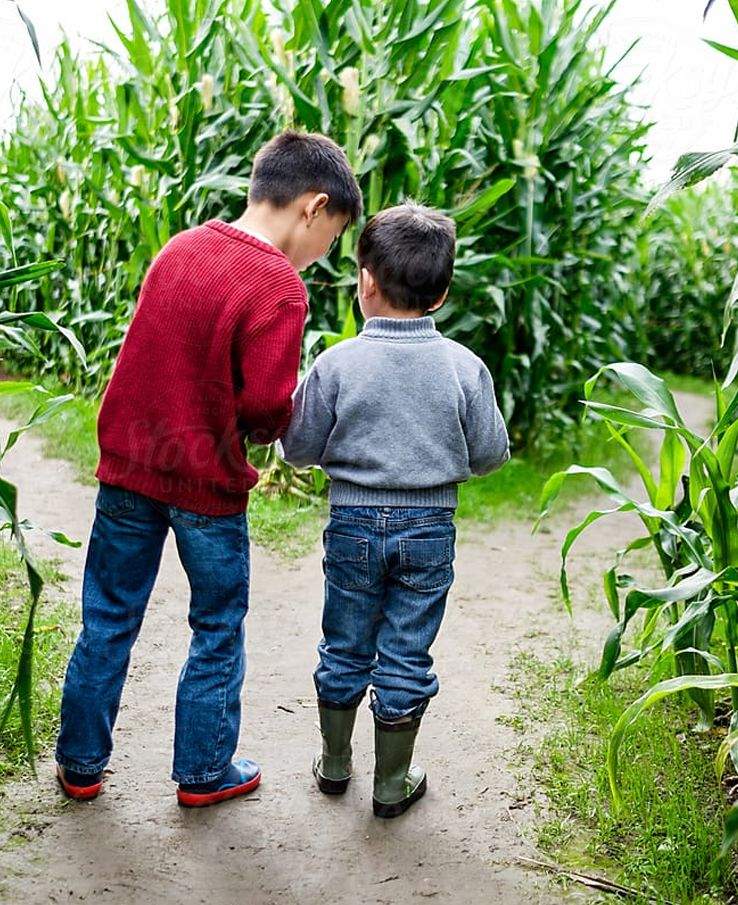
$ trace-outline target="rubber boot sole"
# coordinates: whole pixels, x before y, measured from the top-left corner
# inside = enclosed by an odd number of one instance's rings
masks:
[[[398,817],[404,813],[416,802],[424,796],[427,790],[427,779],[425,776],[411,795],[399,802],[390,804],[383,803],[373,797],[373,811],[375,816],[386,819]]]
[[[261,772],[247,782],[225,789],[208,793],[195,793],[177,789],[177,800],[180,807],[191,808],[206,807],[247,794],[259,786],[262,776]]]
[[[316,764],[313,764],[312,770],[318,787],[321,792],[327,795],[341,795],[345,793],[348,787],[351,777],[349,777],[339,780],[335,780],[322,776],[319,771]]]
[[[67,797],[73,800],[80,801],[89,801],[97,798],[102,791],[103,785],[102,781],[89,786],[77,786],[66,781],[61,769],[57,764],[56,771],[56,777],[60,786]]]

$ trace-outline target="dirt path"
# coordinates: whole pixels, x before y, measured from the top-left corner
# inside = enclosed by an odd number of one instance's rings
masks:
[[[320,550],[290,564],[253,547],[251,610],[247,623],[249,657],[240,752],[259,760],[265,772],[262,787],[255,797],[196,812],[178,809],[169,777],[176,679],[187,649],[187,585],[172,543],[168,544],[124,694],[105,795],[87,806],[63,802],[53,780],[51,759],[40,762],[40,781],[10,785],[0,807],[0,902],[21,903],[92,901],[103,903],[206,903],[210,905],[337,905],[347,903],[402,903],[427,899],[456,905],[585,902],[586,892],[563,892],[515,863],[516,856],[535,854],[523,833],[534,817],[532,804],[516,799],[516,733],[496,720],[515,711],[506,664],[520,648],[540,653],[580,641],[598,646],[609,617],[580,606],[573,626],[564,618],[555,593],[561,534],[576,512],[551,522],[552,531],[532,538],[528,524],[505,524],[476,531],[462,525],[456,563],[457,578],[435,654],[442,692],[430,708],[419,740],[418,757],[429,771],[429,794],[405,817],[384,823],[371,816],[372,727],[369,712],[362,709],[357,727],[355,780],[343,799],[326,799],[311,785],[309,767],[317,736],[311,677],[318,637],[322,585]],[[36,522],[86,541],[93,514],[94,488],[76,484],[69,464],[43,459],[39,441],[28,435],[7,458],[5,473],[19,485],[23,512]],[[574,575],[594,578],[608,554],[634,533],[630,516],[584,535],[574,562]],[[78,598],[85,552],[40,542],[39,553],[63,558],[70,594]],[[709,417],[708,400],[686,395],[680,401],[696,425]],[[0,436],[10,426],[0,420]]]

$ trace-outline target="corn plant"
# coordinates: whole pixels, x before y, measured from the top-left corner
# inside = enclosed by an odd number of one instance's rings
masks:
[[[50,369],[84,391],[97,393],[107,380],[147,264],[172,233],[210,217],[240,214],[253,155],[263,141],[286,126],[327,131],[345,148],[362,186],[368,215],[411,196],[452,213],[459,227],[459,259],[451,298],[437,318],[443,330],[481,354],[493,370],[508,419],[520,441],[537,420],[569,419],[581,373],[641,348],[637,316],[641,295],[634,260],[642,200],[638,171],[647,127],[633,116],[626,91],[604,67],[595,37],[610,7],[587,11],[581,0],[390,0],[286,0],[267,10],[256,0],[166,0],[158,16],[129,0],[127,22],[117,23],[118,41],[81,60],[62,42],[41,103],[22,102],[15,127],[0,144],[0,197],[29,224],[20,246],[25,260],[57,256],[66,266],[18,295],[19,309],[53,312],[65,307],[89,354],[90,370],[85,373],[66,344],[50,337],[43,343]],[[313,349],[356,330],[354,231],[308,275],[312,311],[308,334]]]
[[[735,503],[738,498],[738,395],[728,402],[724,389],[716,385],[717,422],[706,437],[696,432],[686,424],[666,383],[639,364],[623,362],[602,367],[585,385],[586,412],[604,423],[613,441],[626,449],[642,486],[641,495],[618,482],[606,468],[573,466],[552,476],[542,491],[541,518],[546,516],[565,482],[584,476],[594,481],[610,502],[607,508],[593,510],[567,533],[562,548],[561,589],[568,611],[572,611],[566,560],[576,540],[589,525],[614,513],[633,512],[639,517],[644,532],[616,554],[614,563],[603,575],[603,592],[616,623],[605,641],[596,678],[606,681],[615,671],[646,662],[656,676],[673,675],[655,685],[625,711],[614,728],[609,747],[608,767],[615,806],[622,806],[618,775],[618,755],[622,738],[644,710],[668,694],[686,690],[698,707],[701,729],[710,728],[715,718],[715,691],[730,690],[732,707],[730,755],[738,762],[738,514]],[[629,553],[650,546],[663,573],[663,584],[656,588],[636,580],[623,569]],[[632,430],[656,431],[662,435],[657,468],[653,469],[631,441]],[[634,407],[597,401],[594,394],[604,376],[613,376],[633,399]],[[726,847],[738,839],[738,815],[731,813],[726,825]],[[642,616],[629,649],[624,649],[627,630],[638,622],[637,617]]]
[[[6,701],[0,705],[0,736],[4,731],[15,702],[19,707],[21,726],[29,761],[33,769],[34,757],[32,726],[32,693],[34,626],[36,613],[43,585],[43,580],[27,543],[26,534],[36,526],[19,515],[17,487],[0,475],[0,536],[8,534],[15,545],[26,571],[31,599],[23,635],[15,677]],[[44,312],[19,312],[0,307],[0,351],[23,349],[26,354],[42,358],[35,336],[40,331],[58,335],[69,344],[84,364],[84,352],[74,333]],[[0,397],[22,393],[35,393],[39,401],[27,422],[11,431],[0,448],[0,467],[4,458],[26,431],[50,419],[75,397],[69,394],[56,395],[28,381],[0,380]],[[52,260],[23,265],[18,265],[9,217],[6,209],[0,204],[0,232],[9,251],[13,266],[0,272],[0,296],[13,293],[18,286],[43,277],[61,268],[61,262]],[[80,546],[60,531],[48,531],[49,536],[59,543],[70,546]]]
[[[735,189],[709,183],[671,197],[650,222],[640,241],[641,271],[644,284],[644,329],[648,341],[650,362],[659,369],[711,378],[714,373],[726,373],[730,363],[730,349],[721,346],[723,327],[723,311],[734,279],[738,234],[735,224]]]
[[[222,210],[222,199],[244,190],[243,163],[269,134],[269,96],[234,61],[222,21],[206,3],[168,3],[165,18],[154,21],[136,2],[130,2],[130,34],[119,29],[121,50],[103,49],[95,59],[79,60],[64,40],[56,52],[53,81],[43,85],[44,106],[24,102],[18,112],[17,127],[5,144],[1,167],[6,175],[4,197],[9,208],[23,214],[29,224],[20,246],[26,257],[58,256],[68,262],[59,278],[42,281],[25,304],[51,312],[64,306],[90,353],[89,369],[83,370],[68,348],[53,340],[47,346],[50,367],[73,381],[98,389],[104,384],[125,331],[146,266],[173,233]],[[217,77],[232,97],[224,104],[217,91]]]

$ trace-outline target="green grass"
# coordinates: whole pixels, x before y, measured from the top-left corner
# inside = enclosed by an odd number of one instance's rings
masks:
[[[33,729],[38,751],[48,748],[57,733],[61,683],[79,622],[74,607],[59,598],[58,590],[64,579],[55,562],[41,562],[40,567],[47,587],[37,611],[34,656],[34,694]],[[29,604],[27,580],[15,549],[0,542],[0,702],[5,700],[14,680],[21,641]],[[0,784],[11,777],[29,772],[17,707],[14,707],[5,730],[0,739]],[[49,587],[56,592],[52,595],[48,593]]]
[[[255,492],[250,495],[248,508],[249,516],[249,528],[251,539],[258,545],[287,558],[297,558],[310,552],[318,542],[328,515],[328,504],[307,504],[294,498],[284,496],[278,497],[259,492]]]
[[[503,718],[503,722],[530,736],[543,735],[530,752],[534,775],[550,802],[547,812],[539,814],[534,831],[538,846],[558,863],[586,872],[595,872],[642,892],[637,902],[649,902],[645,894],[677,903],[723,903],[738,892],[734,856],[722,861],[717,860],[722,834],[723,796],[715,777],[713,760],[721,738],[693,732],[694,712],[685,701],[674,699],[648,710],[626,742],[621,756],[624,809],[618,817],[613,813],[606,770],[605,754],[610,731],[621,711],[643,690],[646,680],[643,671],[631,670],[614,675],[608,684],[588,682],[576,688],[577,666],[565,657],[544,662],[522,652],[512,659],[511,668],[518,704],[517,719]]]

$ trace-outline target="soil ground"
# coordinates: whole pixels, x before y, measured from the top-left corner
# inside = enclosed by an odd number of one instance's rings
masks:
[[[442,689],[428,711],[418,742],[417,759],[429,772],[429,794],[407,814],[390,822],[371,816],[372,728],[369,710],[360,711],[355,741],[355,777],[345,797],[323,797],[311,783],[310,764],[318,738],[312,676],[322,600],[321,550],[289,562],[252,546],[251,610],[247,621],[248,655],[240,752],[261,762],[265,779],[254,796],[199,811],[178,809],[170,774],[174,700],[178,671],[186,655],[188,586],[170,537],[142,632],[133,654],[104,795],[91,804],[66,803],[56,787],[49,756],[39,762],[39,780],[8,784],[0,801],[0,901],[11,903],[206,903],[210,905],[335,905],[432,901],[461,905],[581,902],[590,896],[584,889],[562,890],[515,860],[536,855],[528,830],[535,818],[534,779],[519,781],[527,766],[517,751],[520,736],[498,719],[515,712],[514,696],[508,675],[509,658],[522,649],[544,657],[563,648],[597,650],[610,619],[602,607],[576,606],[574,622],[565,617],[557,592],[560,542],[565,528],[591,508],[592,496],[582,497],[544,532],[533,537],[526,522],[460,526],[455,583],[434,655]],[[94,511],[95,488],[77,484],[68,463],[43,459],[40,441],[27,434],[3,462],[4,475],[19,485],[22,512],[35,523],[86,541]],[[589,529],[572,556],[572,586],[580,597],[615,551],[634,535],[634,519],[627,515]],[[38,554],[62,559],[70,596],[79,597],[85,549],[67,549],[39,536]],[[690,421],[701,425],[709,416],[709,401],[686,393],[679,400]],[[11,426],[0,419],[0,436]]]

